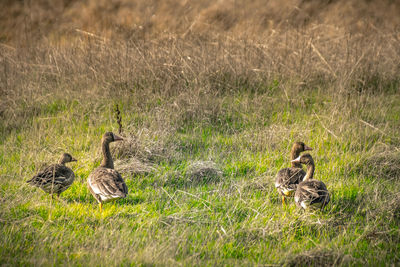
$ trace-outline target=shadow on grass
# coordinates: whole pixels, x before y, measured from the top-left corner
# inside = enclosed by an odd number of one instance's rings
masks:
[[[193,187],[200,187],[205,185],[209,185],[216,184],[221,181],[219,177],[203,177],[202,180],[193,180],[189,177],[184,175],[173,175],[171,176],[169,175],[163,184],[163,186],[168,187],[170,187],[176,189],[185,189]]]
[[[345,191],[343,196],[338,196],[332,193],[330,203],[326,206],[324,211],[321,212],[325,213],[329,213],[329,218],[324,222],[330,227],[336,228],[340,230],[350,222],[355,220],[361,223],[363,221],[366,219],[366,212],[365,205],[367,205],[365,195],[361,193],[355,192],[351,190],[349,191]]]
[[[132,205],[136,205],[144,202],[144,198],[140,196],[129,196],[128,194],[128,197],[124,199],[117,200],[116,202],[121,204],[121,205],[125,204]]]
[[[331,200],[329,204],[332,207],[330,211],[334,214],[337,212],[344,213],[346,213],[354,215],[364,203],[363,195],[362,194],[359,194],[355,195],[348,195],[339,197],[331,196]]]
[[[350,263],[351,256],[343,254],[339,252],[330,250],[320,250],[316,249],[316,250],[307,251],[296,255],[292,255],[282,262],[282,265],[287,266],[336,266]]]
[[[93,197],[83,196],[79,196],[75,197],[71,197],[59,200],[61,202],[66,202],[67,204],[71,203],[75,203],[90,204],[98,203]],[[144,198],[139,196],[129,196],[129,194],[126,198],[122,199],[118,199],[113,201],[114,203],[118,203],[120,205],[128,204],[129,205],[135,205],[144,202]]]

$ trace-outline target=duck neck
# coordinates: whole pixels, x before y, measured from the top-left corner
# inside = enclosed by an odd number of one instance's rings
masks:
[[[293,147],[291,151],[291,160],[293,160],[300,156],[300,151],[294,147]],[[291,165],[293,167],[298,168],[302,168],[301,163],[292,162]]]
[[[114,169],[113,159],[112,158],[109,146],[109,143],[103,141],[102,144],[102,148],[103,158],[102,162],[100,166],[103,167],[107,168]]]
[[[65,162],[66,163],[64,158],[60,158],[58,162],[58,164],[63,165],[65,166]]]
[[[310,162],[307,166],[307,171],[305,177],[304,176],[303,181],[305,181],[313,178],[314,173],[315,169],[315,167],[314,162]]]

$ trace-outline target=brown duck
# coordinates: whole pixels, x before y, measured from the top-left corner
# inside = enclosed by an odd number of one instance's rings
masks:
[[[321,181],[313,179],[315,168],[314,162],[312,156],[309,154],[305,154],[292,161],[296,163],[305,164],[307,167],[307,172],[303,180],[297,187],[295,194],[295,202],[297,206],[302,208],[306,210],[311,207],[318,207],[322,209],[328,204],[330,200],[330,196],[325,184]]]
[[[45,192],[52,195],[57,194],[58,196],[67,189],[68,189],[73,182],[75,178],[74,172],[69,168],[65,164],[69,162],[78,161],[68,153],[64,153],[60,158],[57,164],[53,164],[48,166],[42,171],[37,174],[31,179],[26,182],[40,188]]]
[[[107,202],[112,200],[126,197],[128,193],[128,189],[122,177],[114,168],[113,160],[110,152],[109,145],[111,142],[124,140],[120,137],[111,132],[108,132],[103,135],[102,140],[102,147],[103,159],[101,165],[92,172],[89,176],[87,181],[88,187],[91,193],[94,197],[99,203],[100,211],[102,211],[102,206],[104,202]]]
[[[306,145],[302,142],[295,142],[291,150],[290,156],[292,167],[288,168],[281,169],[277,174],[275,182],[275,186],[282,197],[282,203],[285,204],[285,197],[289,197],[293,196],[297,186],[302,180],[306,174],[302,168],[301,164],[293,161],[295,159],[299,156],[301,152],[312,150],[312,148]]]

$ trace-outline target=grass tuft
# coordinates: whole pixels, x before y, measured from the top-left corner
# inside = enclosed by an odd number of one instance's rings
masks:
[[[186,175],[189,179],[189,183],[195,185],[207,183],[214,183],[219,182],[222,177],[223,172],[219,169],[215,163],[211,161],[196,161],[189,163],[189,164],[186,170]]]
[[[119,172],[129,174],[134,176],[147,175],[154,171],[155,170],[153,166],[151,164],[142,162],[134,157],[131,157],[127,159],[117,160],[115,162],[115,167]]]

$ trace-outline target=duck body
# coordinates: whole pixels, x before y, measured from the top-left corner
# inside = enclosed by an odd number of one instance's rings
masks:
[[[294,160],[295,162],[307,165],[307,171],[305,177],[304,175],[303,181],[298,184],[294,197],[297,206],[306,210],[310,208],[319,208],[323,209],[330,201],[330,195],[325,184],[321,181],[313,179],[315,168],[313,159],[310,154],[305,154],[301,156]]]
[[[31,185],[35,186],[41,189],[45,192],[51,194],[55,194],[59,195],[71,186],[74,181],[75,177],[74,172],[64,164],[68,162],[75,161],[77,160],[67,153],[64,153],[60,159],[59,163],[50,165],[43,170],[37,174],[31,179],[26,182]]]
[[[89,175],[88,180],[88,187],[90,191],[97,201],[100,203],[108,202],[109,201],[120,198],[125,198],[128,193],[128,189],[122,177],[116,170],[108,168],[102,167],[98,167]]]
[[[293,196],[298,184],[303,180],[303,178],[306,174],[304,170],[300,168],[292,167],[290,168],[285,168],[280,170],[277,175],[276,179],[275,186],[280,194],[283,196],[287,196],[288,197]]]
[[[112,200],[126,197],[128,193],[128,189],[122,177],[114,168],[113,160],[110,152],[109,145],[111,142],[123,140],[122,138],[116,135],[111,132],[108,132],[103,135],[102,141],[102,145],[103,159],[101,165],[93,171],[89,176],[87,182],[88,188],[92,195],[99,202],[100,212],[102,209],[103,202],[107,202]]]
[[[310,207],[315,208],[319,208],[323,209],[330,201],[330,196],[326,186],[323,182],[315,179],[309,179],[311,180],[302,181],[298,186],[294,196],[296,205],[306,210],[310,208]]]
[[[285,197],[292,197],[296,190],[297,186],[303,179],[306,174],[302,168],[301,164],[295,162],[291,162],[292,166],[293,167],[281,169],[277,174],[275,181],[275,186],[278,192],[282,197],[282,203],[286,202],[285,201]],[[301,142],[297,142],[293,144],[290,157],[292,161],[297,158],[300,154],[300,153],[308,150],[312,150],[312,148],[308,146]]]

